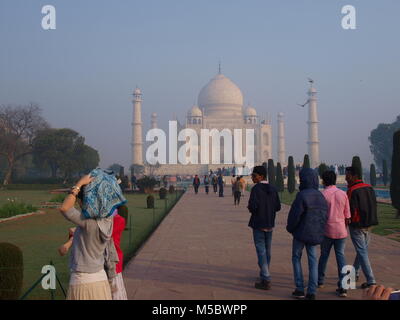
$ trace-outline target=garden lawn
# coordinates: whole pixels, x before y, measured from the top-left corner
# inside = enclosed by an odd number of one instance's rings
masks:
[[[30,204],[37,207],[43,202],[49,201],[54,195],[50,194],[49,190],[0,190],[0,207],[9,201],[8,199],[12,199],[18,202],[22,202],[26,204]]]
[[[57,251],[58,247],[68,239],[68,228],[73,227],[56,209],[45,209],[46,214],[33,216],[17,220],[0,223],[0,242],[7,242],[15,244],[22,249],[24,258],[24,282],[22,293],[27,291],[41,275],[41,270],[43,266],[53,262],[63,287],[67,290],[69,277],[68,264],[68,256],[60,257]],[[176,194],[166,195],[170,198],[167,202],[158,199],[158,195],[155,195],[155,210],[146,208],[146,195],[142,194],[127,195],[129,214],[128,224],[129,230],[124,231],[121,245],[127,257],[132,255],[146,239],[154,228],[165,215],[165,208],[169,209],[174,203]],[[1,201],[3,201],[3,194],[12,195],[35,204],[48,200],[52,196],[46,191],[0,191]],[[40,284],[26,299],[50,299],[50,292],[42,289]],[[64,299],[61,289],[57,283],[56,299]]]

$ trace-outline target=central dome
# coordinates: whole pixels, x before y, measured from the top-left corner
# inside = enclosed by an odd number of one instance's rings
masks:
[[[198,98],[198,104],[200,108],[205,110],[205,115],[208,116],[233,117],[242,117],[243,113],[243,96],[239,87],[228,78],[222,74],[219,74],[210,80],[208,84],[201,89]]]

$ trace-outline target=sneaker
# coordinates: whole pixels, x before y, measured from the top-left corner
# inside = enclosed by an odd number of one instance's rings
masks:
[[[316,295],[314,294],[308,294],[305,296],[305,300],[316,300]]]
[[[363,289],[365,289],[370,287],[374,285],[376,285],[376,283],[370,283],[372,284],[364,283],[361,285],[362,290]]]
[[[297,299],[304,299],[305,297],[305,295],[303,291],[300,291],[296,289],[292,294],[293,297]]]
[[[261,280],[260,282],[256,282],[255,284],[255,288],[263,290],[270,290],[271,288],[271,282],[266,280]]]
[[[339,297],[347,297],[347,290],[340,288],[339,287],[336,291],[336,293],[337,293]]]
[[[324,288],[325,287],[324,284],[320,283],[322,284],[318,284],[318,288]]]

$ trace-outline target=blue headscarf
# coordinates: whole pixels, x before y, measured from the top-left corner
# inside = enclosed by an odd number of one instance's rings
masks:
[[[127,201],[124,197],[121,189],[112,171],[110,171],[99,169],[95,169],[90,172],[90,176],[95,178],[92,182],[84,187],[84,194],[82,208],[82,212],[85,218],[106,218],[111,216],[114,212],[116,208],[126,203]]]

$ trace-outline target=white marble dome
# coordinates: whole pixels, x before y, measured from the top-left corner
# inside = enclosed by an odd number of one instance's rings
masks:
[[[201,90],[198,97],[198,103],[200,108],[204,109],[207,116],[223,117],[242,116],[243,108],[243,95],[239,87],[228,78],[222,74],[218,74],[213,78]]]
[[[195,105],[189,110],[188,115],[190,117],[202,117],[202,112],[198,106]]]
[[[257,114],[256,109],[250,106],[248,106],[245,111],[245,116],[257,116]]]

